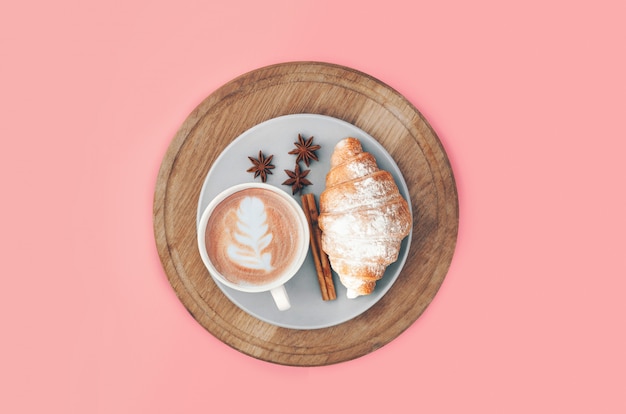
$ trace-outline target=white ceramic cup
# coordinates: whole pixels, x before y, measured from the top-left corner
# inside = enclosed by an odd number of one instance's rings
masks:
[[[284,285],[298,272],[309,252],[310,236],[307,219],[301,207],[293,197],[281,189],[264,183],[246,183],[233,186],[223,191],[213,199],[202,213],[198,228],[198,246],[201,257],[207,269],[216,280],[233,289],[245,292],[270,292],[279,310],[288,310],[291,305]],[[263,195],[273,199],[280,204],[278,209],[269,207],[269,202],[263,203]],[[228,234],[222,237],[222,241],[217,244],[216,231]],[[286,216],[292,216],[292,222],[285,231]],[[279,220],[277,212],[282,212],[283,217]],[[278,263],[283,257],[287,257],[286,262]],[[221,220],[219,216],[231,218]]]

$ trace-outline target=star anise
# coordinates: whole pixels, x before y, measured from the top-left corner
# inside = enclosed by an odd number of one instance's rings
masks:
[[[319,145],[312,145],[313,136],[305,140],[299,133],[298,135],[298,142],[294,142],[296,148],[288,153],[297,155],[296,164],[300,161],[304,161],[307,167],[310,165],[310,161],[313,160],[318,161],[318,157],[314,152],[322,147]]]
[[[261,151],[259,151],[258,160],[252,157],[248,157],[253,164],[253,166],[246,171],[249,172],[254,173],[254,178],[261,177],[262,182],[266,182],[267,178],[267,174],[272,174],[271,168],[272,170],[276,167],[270,163],[273,159],[273,155],[268,156],[270,157],[265,158]]]
[[[286,185],[292,185],[292,194],[294,195],[298,192],[305,186],[312,185],[312,182],[305,178],[309,174],[310,170],[301,171],[298,163],[296,163],[294,171],[284,170],[286,174],[290,177],[281,184]]]

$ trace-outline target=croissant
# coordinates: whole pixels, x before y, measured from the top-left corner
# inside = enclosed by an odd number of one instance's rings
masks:
[[[372,293],[378,280],[382,278],[387,266],[397,260],[401,242],[410,232],[412,225],[412,219],[407,201],[400,194],[398,188],[391,174],[378,168],[375,157],[371,154],[363,151],[360,141],[354,137],[341,140],[335,147],[331,159],[331,167],[326,177],[326,188],[320,195],[320,205],[319,226],[322,231],[322,248],[328,256],[332,268],[338,275],[342,284],[347,288],[347,297],[351,298]]]

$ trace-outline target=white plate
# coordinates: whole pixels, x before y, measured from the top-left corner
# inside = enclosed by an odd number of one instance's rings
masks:
[[[404,199],[409,200],[408,188],[396,163],[379,142],[365,132],[351,124],[332,117],[314,114],[295,114],[274,118],[257,125],[246,131],[230,143],[215,161],[207,175],[202,187],[198,204],[197,224],[203,211],[212,199],[223,190],[236,184],[261,180],[245,170],[253,166],[247,156],[256,158],[260,149],[265,156],[273,155],[273,174],[268,175],[267,183],[280,188],[291,194],[291,186],[281,185],[288,178],[284,170],[294,170],[296,156],[287,153],[294,148],[299,133],[305,138],[314,137],[313,144],[321,145],[321,149],[316,151],[319,161],[311,161],[309,168],[301,161],[300,168],[311,170],[307,177],[313,183],[294,196],[300,204],[302,193],[314,193],[318,202],[319,194],[325,189],[325,177],[330,167],[330,156],[336,143],[347,136],[360,139],[364,150],[373,154],[376,158],[379,168],[389,171],[393,176]],[[323,302],[313,261],[310,251],[299,273],[285,285],[293,307],[286,311],[278,311],[269,292],[257,293],[239,292],[215,281],[224,294],[235,304],[249,314],[268,323],[291,329],[317,329],[337,325],[353,318],[368,310],[387,292],[399,275],[407,257],[411,235],[403,240],[398,260],[389,266],[372,294],[352,299],[346,298],[346,290],[340,282],[338,276],[333,272],[337,296],[337,300]]]

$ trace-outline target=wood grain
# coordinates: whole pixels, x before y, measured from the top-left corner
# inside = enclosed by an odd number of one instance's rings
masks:
[[[356,70],[332,64],[313,62],[293,62],[264,67],[238,77],[212,93],[188,116],[173,139],[162,162],[156,185],[153,209],[154,231],[158,252],[168,279],[182,303],[201,325],[224,343],[251,357],[278,364],[300,366],[328,365],[358,358],[387,344],[409,327],[422,313],[434,297],[446,275],[454,252],[458,229],[458,200],[453,174],[445,152],[435,133],[416,108],[397,92],[378,80]],[[328,328],[311,330],[292,330],[265,323],[243,312],[226,297],[212,280],[201,261],[196,245],[196,210],[203,181],[215,159],[230,142],[252,126],[275,117],[295,113],[312,113],[332,116],[353,124],[377,139],[395,159],[409,187],[414,214],[414,225],[409,258],[396,282],[384,297],[365,313],[345,323]]]

